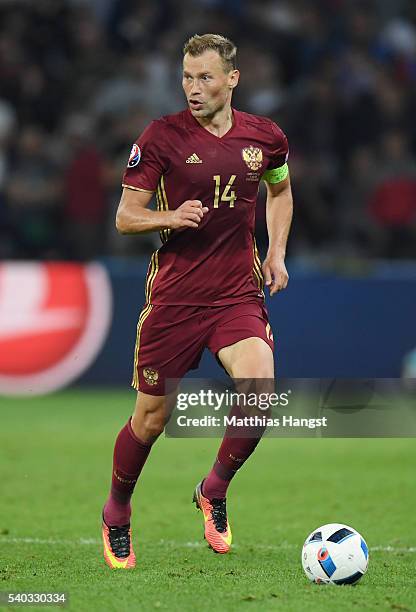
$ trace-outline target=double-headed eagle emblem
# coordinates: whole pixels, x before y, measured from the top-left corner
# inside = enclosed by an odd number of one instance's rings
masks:
[[[153,386],[157,384],[158,383],[159,375],[157,371],[151,368],[144,368],[143,371],[143,376],[147,384]]]
[[[253,171],[257,171],[261,167],[263,159],[263,154],[261,149],[257,147],[251,145],[242,149],[242,157],[245,162],[249,168],[249,169]]]

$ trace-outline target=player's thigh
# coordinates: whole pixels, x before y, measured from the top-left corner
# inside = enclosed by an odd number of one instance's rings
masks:
[[[251,302],[230,306],[222,309],[213,321],[213,330],[209,338],[208,346],[229,374],[234,378],[247,379],[251,378],[264,379],[272,379],[274,375],[274,361],[273,356],[274,342],[266,308],[262,302]]]
[[[168,392],[175,380],[179,380],[190,370],[195,368],[199,363],[204,347],[204,340],[201,334],[201,308],[197,307],[153,305],[146,305],[139,318],[134,356],[133,387],[145,395],[154,396],[164,396]]]
[[[274,362],[272,348],[261,337],[250,337],[238,341],[232,345],[221,348],[216,355],[228,373],[232,378],[239,379],[249,379],[253,378],[270,379],[274,379]]]

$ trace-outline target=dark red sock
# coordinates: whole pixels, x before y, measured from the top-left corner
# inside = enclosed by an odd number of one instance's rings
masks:
[[[254,451],[264,432],[265,427],[261,426],[248,427],[243,429],[229,425],[226,430],[223,440],[218,453],[217,459],[208,475],[203,482],[202,491],[204,496],[210,499],[226,497],[228,487],[232,479],[238,470]],[[234,415],[238,418],[242,418],[247,415],[237,406],[231,410],[230,416]],[[243,435],[248,437],[234,437],[238,435]]]
[[[151,444],[147,444],[136,437],[131,426],[131,418],[125,426],[119,433],[116,440],[114,449],[113,462],[112,483],[109,497],[104,507],[104,519],[106,524],[110,526],[120,526],[129,523],[131,511],[130,500],[134,490],[135,485],[150,452],[151,448]]]

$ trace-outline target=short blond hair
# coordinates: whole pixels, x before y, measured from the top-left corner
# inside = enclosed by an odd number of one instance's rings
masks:
[[[236,69],[236,59],[237,47],[232,41],[225,37],[217,34],[210,34],[198,35],[196,34],[188,39],[183,48],[183,53],[184,55],[188,54],[194,57],[201,55],[206,51],[211,50],[216,51],[221,58],[226,72]]]

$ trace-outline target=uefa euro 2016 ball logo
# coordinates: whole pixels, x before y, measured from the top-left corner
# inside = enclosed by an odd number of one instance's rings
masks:
[[[140,148],[137,144],[133,144],[127,166],[128,168],[132,168],[138,165],[139,162],[141,158],[141,152]]]

